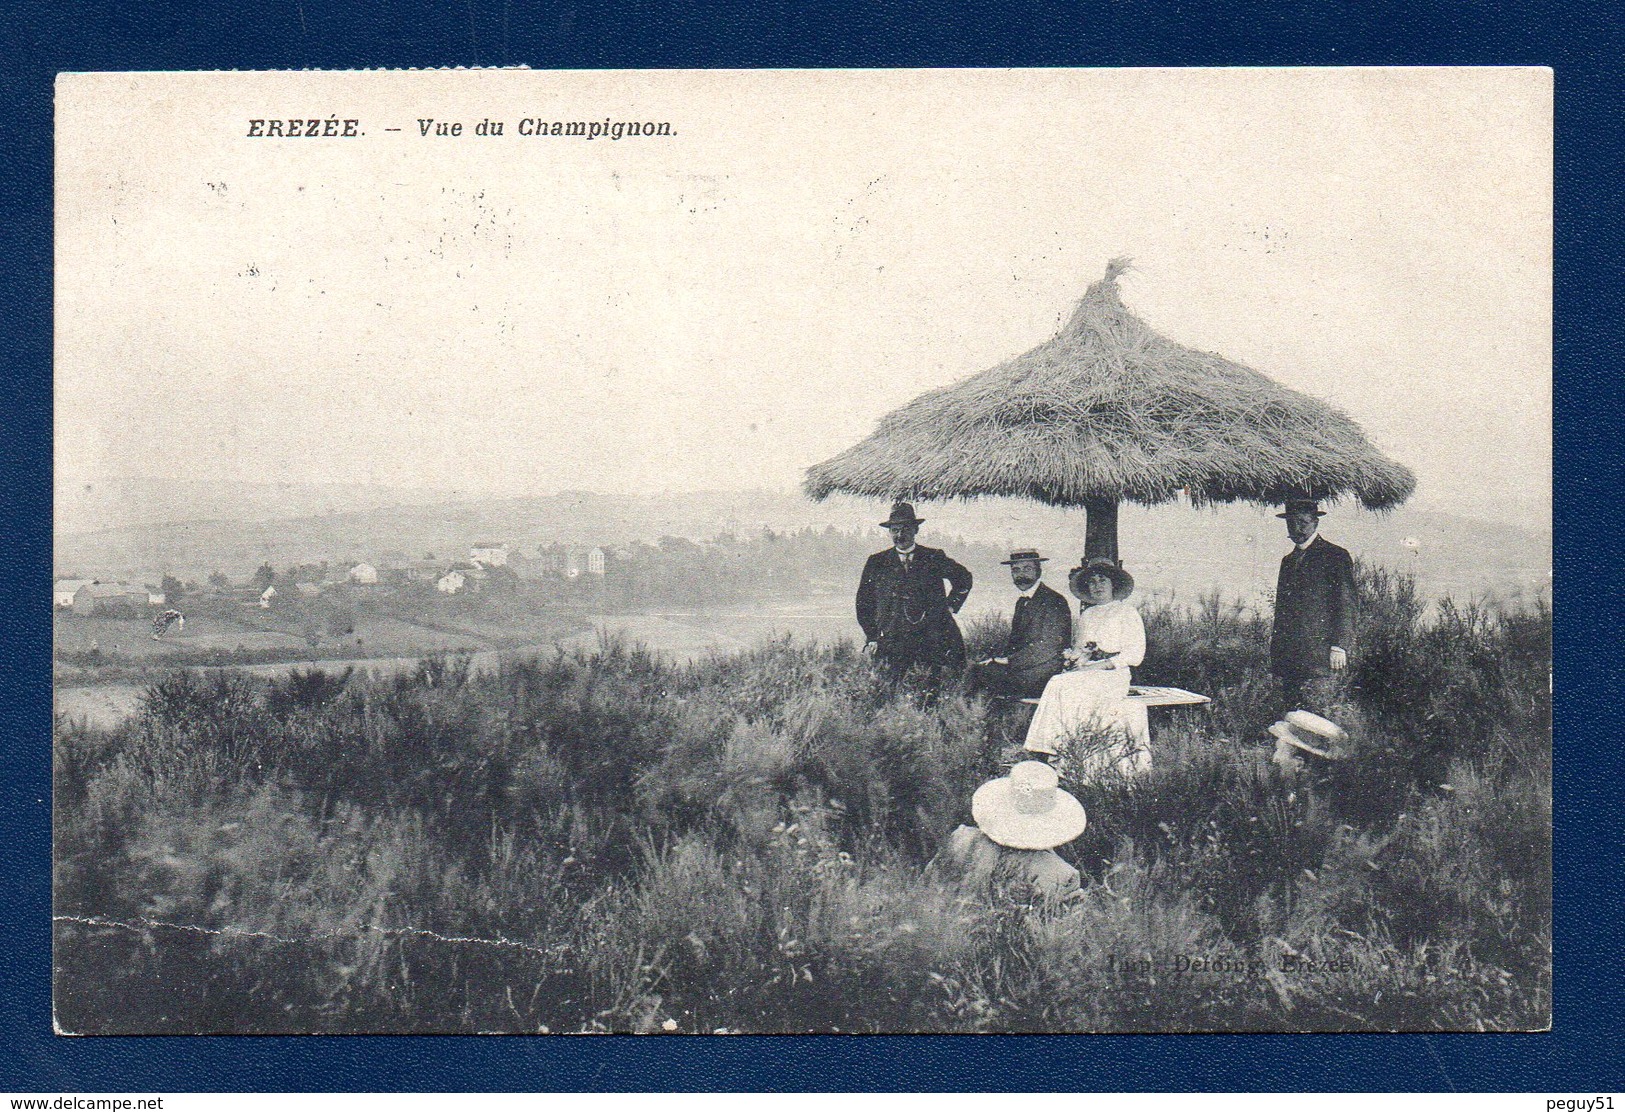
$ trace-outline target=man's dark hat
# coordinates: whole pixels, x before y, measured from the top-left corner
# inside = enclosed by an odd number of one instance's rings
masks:
[[[1068,581],[1075,593],[1081,597],[1083,592],[1079,587],[1081,581],[1098,572],[1106,575],[1112,580],[1114,601],[1124,599],[1131,595],[1135,586],[1133,577],[1127,570],[1111,560],[1097,558],[1072,569],[1069,573]]]
[[[1040,556],[1036,549],[1013,551],[1009,559],[1000,563],[1005,566],[1009,566],[1019,562],[1031,562],[1040,563],[1047,562],[1048,558]]]
[[[1285,500],[1284,507],[1284,512],[1276,514],[1277,518],[1283,518],[1296,513],[1306,513],[1315,515],[1317,518],[1325,516],[1325,511],[1320,510],[1317,500],[1304,498],[1290,498]]]
[[[889,519],[880,523],[882,527],[889,528],[904,525],[921,525],[925,519],[915,516],[914,509],[910,503],[904,502],[897,502],[892,505]]]

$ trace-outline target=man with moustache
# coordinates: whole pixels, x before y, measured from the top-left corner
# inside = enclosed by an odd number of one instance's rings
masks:
[[[863,570],[856,598],[857,617],[866,637],[865,651],[873,654],[894,681],[918,666],[926,670],[933,687],[945,673],[959,675],[965,667],[964,641],[954,617],[972,589],[972,573],[941,551],[915,543],[921,520],[908,502],[897,502],[881,526],[890,532],[894,547],[869,557]]]
[[[1008,698],[1040,698],[1048,681],[1064,667],[1063,652],[1072,645],[1072,626],[1070,606],[1060,594],[1041,582],[1042,564],[1048,560],[1034,549],[1016,550],[1004,564],[1009,567],[1013,584],[1019,592],[1011,622],[1009,638],[1004,655],[979,662],[971,669],[972,688]]]

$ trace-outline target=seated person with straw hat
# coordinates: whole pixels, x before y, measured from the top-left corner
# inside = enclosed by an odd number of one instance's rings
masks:
[[[971,687],[1008,698],[1038,698],[1051,678],[1063,669],[1065,650],[1071,646],[1072,628],[1070,606],[1060,594],[1041,582],[1042,564],[1048,560],[1033,549],[1015,550],[1003,565],[1010,567],[1012,582],[1020,594],[1015,604],[1005,655],[977,662],[971,670]]]
[[[1142,663],[1146,649],[1145,627],[1136,607],[1127,600],[1135,588],[1132,575],[1111,560],[1096,560],[1073,570],[1068,581],[1082,605],[1067,669],[1048,681],[1024,741],[1027,750],[1053,756],[1061,753],[1069,742],[1089,741],[1089,753],[1071,753],[1071,776],[1081,783],[1113,769],[1131,774],[1150,766],[1149,733],[1144,707],[1128,700],[1132,668]]]
[[[1343,759],[1343,743],[1348,735],[1339,725],[1324,717],[1299,709],[1294,709],[1270,726],[1267,731],[1277,742],[1272,758],[1275,764],[1287,773],[1300,772],[1310,766],[1307,757],[1315,758],[1312,766],[1319,774],[1327,771],[1327,762]]]
[[[1057,771],[1041,761],[1026,761],[1015,765],[1007,776],[983,784],[972,797],[972,814],[976,825],[956,827],[939,855],[927,867],[928,874],[956,881],[965,892],[985,895],[1001,893],[1019,898],[1028,895],[1053,903],[1077,897],[1081,890],[1080,873],[1053,851],[1083,834],[1087,821],[1083,806],[1072,794],[1060,789]]]

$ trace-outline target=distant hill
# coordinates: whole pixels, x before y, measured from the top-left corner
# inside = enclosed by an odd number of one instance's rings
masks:
[[[269,520],[375,509],[392,506],[432,504],[468,498],[462,491],[375,486],[357,483],[253,483],[171,479],[119,479],[96,481],[59,480],[55,490],[54,521],[59,534],[207,520]]]
[[[1493,594],[1507,599],[1551,594],[1551,532],[1459,516],[1404,508],[1385,515],[1333,506],[1322,525],[1324,535],[1365,560],[1414,573],[1424,594],[1465,598]],[[1248,595],[1273,589],[1280,560],[1291,546],[1273,509],[1235,505],[1193,511],[1188,506],[1169,505],[1150,509],[1125,505],[1120,512],[1120,549],[1125,563],[1148,589],[1168,590],[1187,598],[1217,588],[1227,595]],[[987,543],[1032,544],[1073,563],[1081,553],[1084,515],[1003,501],[920,509],[929,529],[936,528]]]
[[[59,531],[54,541],[57,572],[155,581],[163,572],[198,581],[217,569],[239,578],[266,561],[279,568],[309,561],[377,560],[389,553],[444,558],[464,555],[473,540],[498,539],[527,552],[543,544],[612,545],[676,535],[698,540],[729,532],[741,535],[830,527],[871,532],[876,550],[886,543],[876,524],[886,508],[870,501],[835,499],[819,505],[785,492],[713,492],[627,496],[569,492],[534,498],[456,500],[444,492],[404,491],[400,504],[365,504],[393,495],[379,487],[200,489],[205,484],[177,484],[173,495],[156,482],[139,489],[147,502],[117,508],[123,524],[91,531]],[[1550,590],[1551,533],[1458,516],[1404,509],[1382,516],[1336,507],[1323,526],[1327,536],[1369,560],[1414,571],[1429,594],[1522,596]],[[1120,526],[1123,557],[1146,589],[1189,597],[1217,588],[1232,596],[1272,588],[1277,562],[1288,546],[1281,523],[1262,507],[1224,507],[1198,511],[1173,504],[1153,509],[1123,507]],[[1084,515],[1008,500],[920,505],[926,544],[956,539],[995,550],[1034,544],[1055,558],[1061,574],[1080,555]],[[190,520],[150,521],[195,507],[208,507],[215,516]],[[266,510],[314,502],[320,509],[266,515]],[[978,574],[1002,576],[996,565]]]
[[[423,491],[403,503],[339,508],[340,492],[249,489],[241,506],[231,504],[230,494],[210,495],[185,484],[172,504],[163,499],[161,485],[153,483],[139,491],[148,501],[135,509],[122,507],[109,518],[135,518],[108,528],[75,532],[59,526],[54,547],[58,572],[95,568],[94,574],[160,572],[195,578],[217,568],[231,575],[245,574],[266,560],[277,566],[314,560],[374,559],[391,550],[413,557],[465,554],[472,540],[494,539],[527,548],[549,543],[616,544],[671,535],[703,539],[731,529],[790,528],[832,520],[832,514],[797,497],[746,493],[661,495],[634,497],[569,492],[537,498],[433,500]],[[334,495],[320,512],[265,513],[264,505],[305,502]],[[187,515],[191,506],[209,506],[210,514]]]

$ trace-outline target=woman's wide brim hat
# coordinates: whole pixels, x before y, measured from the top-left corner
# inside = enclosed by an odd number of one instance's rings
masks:
[[[912,504],[905,502],[897,502],[892,505],[889,518],[885,521],[879,523],[882,527],[889,528],[906,525],[918,525],[923,523],[925,519],[916,516]]]
[[[1112,580],[1114,600],[1121,600],[1130,596],[1135,588],[1134,579],[1128,571],[1111,560],[1092,560],[1071,570],[1068,581],[1075,593],[1081,597],[1083,593],[1080,581],[1097,572],[1108,576]]]
[[[1078,837],[1086,829],[1087,819],[1083,806],[1073,795],[1059,788],[1059,776],[1053,767],[1041,761],[1024,761],[1014,766],[1006,777],[987,782],[977,789],[972,799],[972,812],[975,823],[992,841],[1008,848],[1027,850],[1053,849]]]

